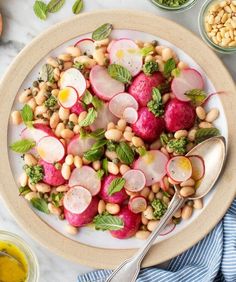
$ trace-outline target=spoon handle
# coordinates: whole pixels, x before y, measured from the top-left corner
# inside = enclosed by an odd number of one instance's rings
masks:
[[[160,233],[166,226],[172,217],[175,213],[184,203],[185,199],[180,196],[178,192],[176,192],[166,212],[161,219],[158,225],[148,238],[145,243],[138,251],[134,256],[126,260],[115,269],[112,273],[107,279],[106,282],[135,282],[140,270],[142,260],[145,256],[149,250],[155,240]]]

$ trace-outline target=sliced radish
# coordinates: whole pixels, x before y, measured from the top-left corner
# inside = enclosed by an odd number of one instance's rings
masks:
[[[124,111],[127,107],[129,107],[134,108],[137,112],[138,108],[138,103],[135,98],[131,95],[125,92],[115,95],[110,101],[109,104],[109,108],[112,113],[119,118],[122,118]]]
[[[160,236],[164,236],[170,233],[175,230],[176,225],[172,223],[173,224],[169,224],[161,231]]]
[[[67,148],[67,152],[68,154],[72,154],[73,156],[77,156],[77,155],[82,157],[85,152],[89,150],[96,141],[94,138],[87,137],[83,138],[80,137],[80,135],[77,135],[73,137],[68,144]]]
[[[69,86],[74,88],[77,92],[80,98],[83,95],[86,89],[86,81],[83,75],[79,70],[74,68],[70,68],[64,72],[60,80],[60,84],[61,89],[63,89]]]
[[[138,113],[136,109],[135,111],[135,109],[131,107],[128,107],[124,110],[123,115],[123,119],[127,122],[131,124],[134,124],[138,119]]]
[[[61,106],[65,108],[71,108],[77,103],[78,99],[78,94],[76,90],[72,87],[68,86],[61,90],[60,91],[58,95],[58,100]]]
[[[20,135],[22,139],[32,139],[37,143],[38,143],[40,139],[49,135],[52,136],[54,136],[53,132],[47,125],[41,124],[34,124],[34,127],[30,128],[27,128],[23,129]]]
[[[168,160],[167,167],[166,166],[168,176],[175,181],[180,182],[181,182],[185,181],[191,177],[192,173],[192,166],[190,161],[187,157],[181,156],[177,156],[172,158],[169,161]]]
[[[188,157],[191,163],[192,167],[192,175],[191,177],[196,181],[200,180],[204,176],[205,172],[205,167],[204,160],[199,156],[190,156]]]
[[[88,190],[81,186],[75,186],[71,188],[70,189],[64,196],[63,203],[65,208],[72,213],[77,214],[79,214],[86,210],[90,203],[91,203],[92,197],[91,193]]]
[[[81,52],[83,55],[87,55],[88,56],[93,55],[94,51],[95,51],[95,47],[93,39],[87,38],[80,40],[73,46],[75,46],[79,47]]]
[[[146,180],[146,185],[149,186],[157,182],[161,181],[161,180],[166,174],[166,165],[168,161],[168,157],[160,151],[158,150],[150,150],[152,151],[147,151],[145,155],[144,156],[140,156],[135,162],[133,167],[140,170],[144,173]]]
[[[134,169],[130,169],[132,170],[128,170],[122,177],[125,179],[125,183],[124,185],[125,189],[126,189],[131,192],[136,192],[141,191],[144,187],[146,183],[146,179],[144,173],[140,170]]]
[[[65,150],[64,146],[56,137],[50,136],[46,136],[39,140],[37,147],[37,151],[40,157],[45,161],[49,163],[53,163],[58,162],[62,160],[65,154]]]
[[[119,39],[112,44],[110,50],[110,62],[116,64],[122,65],[123,66],[129,70],[132,76],[136,75],[140,72],[142,68],[143,60],[140,50],[137,44],[133,41],[129,39]]]
[[[147,207],[147,203],[146,199],[142,196],[136,196],[132,198],[129,201],[129,202],[128,206],[130,210],[134,213],[139,213],[145,211]]]
[[[72,173],[69,180],[69,185],[70,187],[77,186],[77,185],[85,187],[87,189],[88,189],[92,196],[93,196],[99,193],[101,186],[101,181],[98,176],[96,171],[92,168],[88,166],[83,166],[80,168],[75,168]]]
[[[180,75],[174,78],[172,82],[171,87],[172,91],[176,97],[178,99],[182,101],[190,101],[190,98],[189,98],[184,94],[188,91],[194,89],[203,89],[204,87],[204,83],[203,79],[201,75],[197,70],[189,68],[181,70]]]
[[[126,89],[125,88],[124,84],[110,77],[106,68],[98,65],[95,65],[90,72],[90,80],[93,90],[97,96],[106,101],[107,101],[111,100],[113,96],[114,96],[118,93],[122,92]]]
[[[107,48],[107,52],[110,53],[111,49],[113,43],[117,41],[115,40],[111,40]]]
[[[98,114],[96,119],[90,127],[92,131],[93,131],[100,128],[106,128],[109,122],[117,123],[118,119],[118,118],[113,115],[110,111],[107,103],[106,103],[98,110]]]

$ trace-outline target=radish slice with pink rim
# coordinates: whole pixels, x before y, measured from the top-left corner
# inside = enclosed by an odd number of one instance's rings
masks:
[[[92,198],[92,196],[90,192],[88,190],[81,186],[75,186],[71,188],[70,189],[65,195],[63,200],[63,204],[66,209],[67,210],[72,213],[77,214],[79,214],[86,210],[91,202]]]
[[[87,38],[80,40],[73,46],[75,46],[79,47],[80,50],[83,55],[87,55],[88,56],[93,55],[93,54],[95,50],[95,45],[93,39]]]
[[[181,156],[177,156],[172,158],[168,161],[168,162],[166,167],[168,176],[175,181],[180,182],[186,181],[187,180],[191,177],[192,173],[192,166],[190,161],[188,157]]]
[[[130,199],[128,205],[129,209],[134,213],[139,213],[145,211],[147,207],[147,203],[146,199],[142,196],[136,196],[131,198]]]
[[[77,135],[73,137],[68,144],[67,148],[67,152],[68,154],[72,154],[73,156],[77,156],[77,155],[82,157],[85,152],[89,150],[96,141],[94,138],[87,137],[83,138],[80,138],[80,135]]]
[[[144,187],[146,183],[146,179],[144,173],[140,170],[134,169],[130,169],[132,170],[129,170],[122,176],[125,180],[124,188],[129,191],[132,192],[137,192],[141,191]]]
[[[180,75],[176,77],[172,80],[171,87],[172,91],[176,97],[178,99],[182,101],[190,101],[191,99],[185,95],[186,92],[193,89],[203,89],[204,87],[204,82],[202,77],[200,73],[196,70],[191,68],[189,68],[181,70]]]
[[[135,111],[135,109],[131,107],[128,107],[124,110],[123,115],[123,119],[127,122],[131,124],[134,124],[138,119],[138,113],[136,109]]]
[[[76,90],[72,87],[68,86],[69,87],[66,87],[61,90],[60,91],[58,95],[58,100],[60,105],[64,108],[71,108],[77,103],[78,99],[78,94]]]
[[[90,82],[93,90],[96,95],[103,100],[108,101],[109,101],[117,94],[124,91],[126,89],[125,88],[124,84],[112,78],[111,77],[108,73],[107,69],[104,67],[97,65],[91,69],[89,79],[90,77]]]
[[[165,154],[158,150],[150,150],[149,152],[148,150],[144,156],[140,156],[134,163],[133,168],[136,169],[140,170],[144,173],[146,180],[146,186],[149,186],[157,182],[161,181],[161,180],[166,174],[166,165],[168,161],[168,157]]]
[[[115,40],[111,40],[108,46],[107,47],[107,52],[110,53],[111,49],[113,43],[117,41]]]
[[[202,179],[205,173],[205,166],[204,161],[201,157],[196,155],[197,156],[188,156],[189,159],[191,163],[192,167],[192,175],[191,177],[196,181]]]
[[[60,80],[60,88],[63,89],[69,86],[74,88],[77,92],[79,97],[81,97],[84,93],[86,89],[86,81],[83,75],[79,70],[74,68],[70,68],[64,72]]]
[[[80,168],[76,168],[73,170],[69,180],[69,185],[70,187],[77,186],[82,186],[88,190],[89,190],[92,196],[96,195],[99,193],[101,186],[101,181],[98,176],[96,171],[92,168],[88,166],[83,166]]]
[[[130,107],[136,110],[137,112],[138,108],[138,103],[135,98],[131,95],[125,92],[115,95],[110,101],[109,104],[109,109],[113,114],[119,118],[122,118],[124,111],[126,108]]]
[[[62,142],[55,137],[51,136],[46,136],[39,140],[38,144],[36,148],[39,155],[43,160],[49,163],[54,163],[58,162],[62,160],[65,154],[65,150],[64,145],[61,143]]]
[[[40,139],[49,135],[52,136],[54,136],[54,134],[52,130],[46,125],[42,124],[34,124],[34,127],[30,128],[26,127],[28,128],[23,129],[20,135],[22,139],[32,139],[37,143],[38,143]]]
[[[120,39],[116,41],[111,45],[109,56],[110,54],[110,63],[113,64],[117,64],[121,65],[130,71],[131,75],[134,76],[136,75],[141,71],[143,62],[143,58],[139,48],[137,44],[133,41],[129,39]]]

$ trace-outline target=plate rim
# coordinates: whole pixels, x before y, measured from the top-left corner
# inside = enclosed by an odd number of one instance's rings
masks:
[[[202,213],[190,224],[174,236],[154,245],[141,266],[146,267],[164,262],[178,255],[195,244],[208,234],[223,216],[233,200],[235,195],[235,189],[233,185],[236,181],[236,161],[233,157],[236,152],[236,145],[233,144],[236,139],[236,132],[234,128],[234,114],[233,105],[236,100],[235,91],[235,85],[230,75],[220,60],[212,50],[195,35],[185,28],[167,19],[145,12],[125,10],[107,10],[85,13],[57,24],[44,31],[22,50],[14,60],[3,77],[0,86],[0,103],[1,107],[0,116],[0,128],[1,132],[0,145],[2,152],[0,156],[0,193],[14,217],[23,229],[41,244],[55,253],[75,262],[97,268],[113,268],[126,258],[131,256],[136,249],[106,249],[85,245],[66,237],[50,227],[32,211],[27,202],[17,195],[15,182],[13,178],[8,157],[7,142],[8,123],[11,108],[14,98],[26,76],[39,61],[44,56],[64,42],[82,34],[90,32],[105,22],[111,22],[115,28],[136,30],[149,33],[160,37],[172,43],[189,55],[201,66],[217,90],[223,89],[228,91],[228,96],[224,95],[220,97],[225,113],[228,126],[229,153],[224,171],[217,184],[222,188],[217,190],[211,201]]]

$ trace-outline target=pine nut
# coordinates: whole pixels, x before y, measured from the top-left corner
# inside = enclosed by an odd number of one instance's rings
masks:
[[[21,103],[25,103],[29,101],[32,97],[32,93],[31,89],[27,89],[25,90],[20,94],[19,98],[19,102]]]
[[[188,186],[194,186],[195,184],[195,180],[191,178],[181,183],[180,184],[181,187]]]
[[[26,165],[32,166],[37,165],[38,161],[37,160],[32,154],[28,153],[27,152],[24,156],[24,161]]]
[[[147,225],[147,229],[152,232],[152,230],[153,232],[159,223],[159,221],[157,220],[152,220],[150,221],[149,221]]]
[[[214,121],[218,118],[219,114],[219,110],[216,108],[211,109],[208,113],[207,113],[205,121],[206,120],[207,122],[211,122],[210,123]]]
[[[194,194],[195,193],[195,189],[193,187],[189,186],[184,186],[186,187],[182,187],[180,190],[180,195],[184,197],[187,197]]]
[[[78,228],[75,227],[71,225],[67,224],[65,227],[65,231],[69,234],[72,235],[76,235],[78,232]]]
[[[15,125],[18,125],[22,123],[22,119],[20,111],[13,111],[11,114],[12,123]]]
[[[51,191],[51,187],[47,184],[43,183],[37,183],[35,186],[37,191],[43,193],[47,193]]]
[[[199,128],[212,128],[213,127],[211,123],[207,122],[202,122],[199,124]]]
[[[102,200],[100,200],[98,204],[98,213],[101,214],[106,210],[106,205],[104,201]]]
[[[193,208],[191,206],[187,205],[185,205],[182,210],[182,215],[181,215],[184,220],[188,219],[192,216],[193,210]]]
[[[61,137],[65,139],[70,139],[74,136],[74,132],[72,130],[65,128],[67,129],[63,129],[61,132]]]
[[[197,130],[195,129],[191,129],[188,134],[188,139],[191,141],[195,141],[195,138]]]
[[[108,172],[114,175],[120,174],[119,173],[119,169],[117,165],[112,162],[108,162]]]
[[[146,207],[148,208],[143,212],[143,215],[149,220],[150,220],[154,219],[153,210],[154,209],[150,206]]]
[[[21,187],[25,187],[27,185],[28,181],[28,177],[26,173],[25,172],[25,171],[20,175],[19,182],[21,186]]]
[[[70,188],[66,185],[61,185],[57,187],[56,186],[56,191],[59,192],[67,192],[69,189]]]
[[[206,117],[206,113],[203,107],[199,106],[196,108],[196,112],[197,116],[200,120],[204,120]]]
[[[203,207],[203,201],[201,198],[199,199],[194,200],[194,205],[192,206],[196,209],[202,209]]]
[[[131,140],[133,144],[135,147],[140,147],[144,146],[144,144],[143,140],[139,137],[134,136],[134,138],[133,136]]]
[[[174,136],[176,139],[180,139],[182,137],[186,137],[188,134],[187,130],[179,130],[175,132]]]
[[[66,48],[67,53],[68,53],[73,57],[79,57],[81,54],[81,52],[79,48],[80,47],[70,46]]]
[[[71,165],[74,163],[74,158],[72,154],[68,154],[65,159],[65,163],[70,166]]]
[[[71,174],[71,170],[69,165],[65,163],[64,162],[61,169],[61,173],[64,179],[68,180],[69,179]]]
[[[96,171],[100,169],[101,167],[101,163],[98,159],[96,162],[95,160],[92,164],[93,167]]]
[[[60,215],[61,213],[61,209],[57,207],[55,207],[52,203],[48,203],[48,208],[50,212],[51,213],[56,215]]]
[[[76,168],[81,168],[83,164],[82,158],[79,156],[74,156],[74,164]]]
[[[105,135],[106,139],[115,141],[119,141],[120,140],[122,136],[122,132],[120,130],[116,129],[111,129],[107,131],[106,130]]]
[[[118,214],[120,210],[120,206],[117,204],[112,203],[108,203],[107,202],[106,207],[107,212],[108,212],[113,215],[116,214]]]
[[[24,197],[27,201],[31,201],[33,198],[39,198],[38,194],[35,192],[31,192],[27,193]]]
[[[142,240],[146,240],[149,236],[151,233],[148,231],[142,230],[140,230],[136,232],[135,237],[138,239]]]
[[[154,193],[155,193],[159,192],[160,188],[160,187],[159,183],[154,183],[156,184],[152,184],[151,188]]]
[[[63,121],[65,121],[69,119],[70,111],[69,109],[66,109],[62,107],[60,107],[59,110],[58,114],[59,114],[60,119]]]
[[[123,164],[121,165],[120,166],[120,174],[122,175],[126,174],[124,173],[126,172],[131,169],[130,168],[128,165]]]
[[[50,123],[49,123],[51,128],[54,129],[56,128],[60,120],[58,112],[54,112],[51,117],[50,119]]]
[[[150,192],[150,188],[145,186],[142,190],[141,189],[140,195],[146,198],[148,198],[148,196]]]

